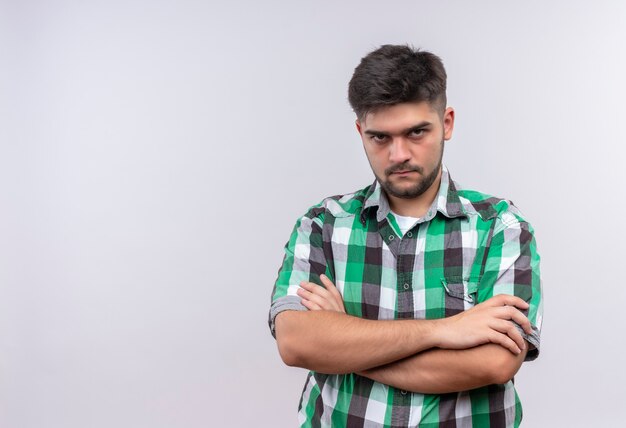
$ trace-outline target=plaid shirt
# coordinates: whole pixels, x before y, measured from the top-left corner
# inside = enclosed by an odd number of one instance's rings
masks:
[[[296,292],[302,280],[320,283],[319,275],[325,273],[336,285],[343,297],[346,313],[368,319],[434,319],[452,316],[498,294],[514,294],[531,304],[527,313],[534,331],[530,336],[518,328],[535,349],[528,352],[526,361],[538,357],[542,312],[539,260],[532,228],[510,201],[491,197],[475,191],[458,189],[444,165],[440,189],[428,213],[403,235],[390,211],[388,200],[377,182],[353,194],[328,198],[310,209],[296,224],[285,250],[285,255],[272,295],[269,323],[273,335],[275,315],[285,310],[306,310]],[[522,408],[512,381],[501,385],[491,385],[469,391],[437,395],[406,392],[355,374],[329,375],[310,371],[307,377],[299,407],[300,426],[367,427],[518,427],[522,417]]]

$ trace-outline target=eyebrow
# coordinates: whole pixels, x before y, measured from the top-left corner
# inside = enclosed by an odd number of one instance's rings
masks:
[[[401,131],[400,134],[407,134],[412,132],[417,131],[428,126],[432,124],[432,123],[427,121],[423,121],[418,124],[408,128]],[[387,132],[374,130],[375,129],[369,129],[364,131],[365,134],[372,135],[391,135]]]

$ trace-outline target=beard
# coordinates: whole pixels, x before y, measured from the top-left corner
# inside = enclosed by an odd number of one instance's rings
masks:
[[[379,177],[376,178],[384,191],[388,194],[392,196],[404,199],[412,199],[420,196],[430,188],[436,179],[441,168],[444,148],[444,142],[442,139],[441,146],[441,151],[438,162],[431,172],[424,176],[424,168],[417,165],[412,165],[407,162],[391,166],[384,171],[385,177],[389,177],[392,173],[400,171],[415,171],[421,175],[420,179],[409,187],[399,186],[388,180],[383,180]]]

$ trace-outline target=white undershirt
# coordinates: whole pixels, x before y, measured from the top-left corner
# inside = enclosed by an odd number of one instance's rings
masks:
[[[392,211],[391,212],[395,219],[401,231],[402,236],[413,227],[420,218],[418,217],[403,216],[399,215]]]

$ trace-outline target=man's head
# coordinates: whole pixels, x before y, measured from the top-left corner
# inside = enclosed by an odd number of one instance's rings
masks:
[[[454,110],[446,107],[446,74],[441,60],[433,54],[414,50],[406,46],[385,45],[364,57],[354,73],[349,86],[349,100],[357,116],[356,127],[362,139],[368,160],[377,179],[388,195],[395,199],[415,199],[429,191],[429,198],[437,190],[433,184],[438,182],[445,141],[451,138],[454,120]]]
[[[443,115],[446,105],[446,71],[440,58],[429,52],[412,49],[408,46],[392,45],[384,45],[365,56],[355,70],[349,84],[348,99],[359,120],[363,120],[366,114],[382,107],[403,103],[426,101]]]

